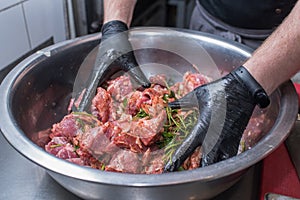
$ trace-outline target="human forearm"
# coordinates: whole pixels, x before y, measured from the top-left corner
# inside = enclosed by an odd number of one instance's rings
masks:
[[[300,2],[298,2],[290,14],[285,20],[263,44],[263,45],[256,50],[253,55],[244,65],[253,76],[262,86],[268,94],[272,93],[279,85],[293,76],[296,72],[300,70],[300,6]]]
[[[134,9],[136,2],[136,0],[104,0],[104,21],[103,23],[114,20],[118,20],[123,22],[127,24],[129,28],[131,22]]]

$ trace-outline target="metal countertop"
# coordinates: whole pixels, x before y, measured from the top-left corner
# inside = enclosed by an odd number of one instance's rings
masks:
[[[80,199],[66,190],[50,177],[44,169],[28,160],[20,154],[14,149],[10,146],[1,133],[0,134],[0,192],[0,199],[11,200],[24,200],[22,199],[31,200],[52,200],[54,199],[59,200],[61,199],[66,200],[70,199],[75,200]]]

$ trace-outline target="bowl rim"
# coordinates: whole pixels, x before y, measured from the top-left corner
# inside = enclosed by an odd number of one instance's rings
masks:
[[[139,187],[167,186],[192,182],[203,181],[211,181],[231,175],[247,169],[264,158],[276,149],[287,137],[292,128],[297,115],[298,108],[297,97],[293,84],[289,81],[281,85],[277,90],[280,94],[280,100],[282,107],[274,125],[271,130],[273,135],[267,134],[251,149],[246,152],[231,158],[206,167],[188,171],[183,171],[161,174],[153,174],[149,175],[143,174],[132,174],[102,171],[95,169],[80,166],[58,158],[48,153],[29,139],[17,126],[10,111],[10,101],[12,94],[9,92],[12,91],[21,75],[25,70],[30,70],[30,64],[43,60],[53,53],[76,45],[82,43],[95,40],[100,39],[100,34],[92,34],[54,44],[41,50],[30,56],[17,65],[4,79],[0,87],[0,98],[4,101],[0,105],[0,111],[2,115],[0,122],[0,128],[2,133],[11,146],[21,154],[33,162],[49,171],[69,177],[86,181],[105,184]],[[213,35],[196,31],[174,28],[152,27],[144,27],[142,28],[132,28],[131,34],[141,34],[147,31],[154,34],[163,34],[174,30],[178,31],[182,34],[191,37],[206,39],[210,42],[233,49],[241,53],[247,57],[251,57],[252,49],[238,43],[229,43],[226,39]],[[30,153],[35,151],[35,155]],[[290,102],[287,106],[288,101]]]

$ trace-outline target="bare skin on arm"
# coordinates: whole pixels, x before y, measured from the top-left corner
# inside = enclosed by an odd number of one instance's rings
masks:
[[[107,21],[117,20],[121,21],[127,24],[128,28],[129,27],[131,22],[134,9],[136,2],[136,0],[104,0],[104,23],[109,22]]]
[[[264,43],[255,51],[253,55],[244,65],[256,80],[258,81],[268,94],[270,94],[282,83],[286,81],[290,78],[296,73],[300,70],[300,4],[298,0],[294,8],[284,21]]]

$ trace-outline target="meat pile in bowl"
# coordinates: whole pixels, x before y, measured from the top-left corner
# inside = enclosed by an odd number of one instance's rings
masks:
[[[47,134],[48,140],[44,147],[46,151],[60,158],[80,165],[108,171],[131,173],[156,174],[163,172],[164,166],[179,145],[192,129],[200,112],[195,108],[185,109],[172,109],[167,107],[167,103],[183,96],[197,87],[210,81],[211,79],[199,73],[186,72],[183,77],[183,82],[172,83],[172,80],[168,80],[165,75],[157,75],[150,78],[151,83],[151,87],[143,90],[136,89],[130,79],[126,74],[109,81],[103,86],[97,88],[97,93],[93,99],[90,113],[82,112],[71,112],[67,115],[58,123],[54,124]],[[247,128],[241,141],[240,152],[250,148],[252,143],[257,140],[261,134],[260,124],[265,120],[263,114],[258,117],[252,118]],[[201,153],[200,146],[184,163],[181,167],[181,170],[188,170],[200,167]]]

